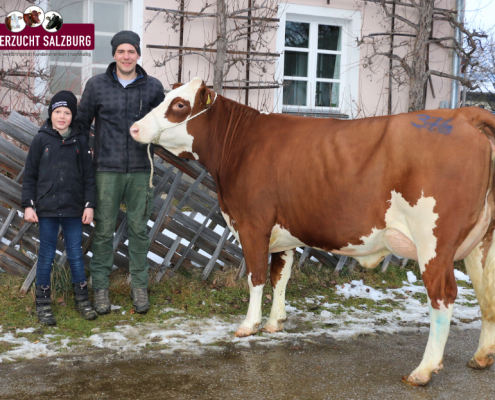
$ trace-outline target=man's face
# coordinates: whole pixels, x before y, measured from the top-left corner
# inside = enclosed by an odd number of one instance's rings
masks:
[[[120,73],[124,75],[131,75],[135,72],[137,62],[140,58],[139,54],[134,46],[130,44],[125,43],[118,46],[114,56],[116,63],[117,68]]]

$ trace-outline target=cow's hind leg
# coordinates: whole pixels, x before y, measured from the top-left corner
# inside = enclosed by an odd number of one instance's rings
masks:
[[[467,364],[468,368],[481,369],[489,368],[494,362],[492,355],[495,354],[495,298],[493,298],[493,289],[491,297],[488,287],[495,284],[495,250],[492,241],[491,233],[484,238],[481,244],[474,249],[465,259],[465,265],[472,282],[481,309],[482,321],[481,333],[477,350],[473,357]]]
[[[250,291],[250,297],[248,311],[245,319],[238,329],[235,333],[235,337],[243,337],[255,334],[261,324],[262,310],[262,302],[263,290],[266,280],[266,275],[268,267],[268,235],[264,235],[258,232],[253,232],[250,236],[241,232],[240,237],[246,262],[246,266],[247,278]]]
[[[273,253],[270,271],[271,278],[271,282],[273,289],[273,301],[270,316],[263,329],[263,331],[271,333],[283,330],[283,323],[286,319],[285,302],[285,296],[286,286],[291,274],[291,268],[293,261],[294,250],[288,250],[284,252]]]
[[[448,337],[454,302],[457,295],[457,287],[453,270],[453,255],[449,257],[442,256],[441,260],[438,254],[434,259],[429,261],[425,268],[420,264],[424,283],[428,293],[428,300],[430,311],[430,331],[427,345],[420,365],[409,375],[402,378],[402,382],[418,386],[423,386],[427,385],[431,378],[433,372],[438,373],[443,367],[443,356],[444,350]]]

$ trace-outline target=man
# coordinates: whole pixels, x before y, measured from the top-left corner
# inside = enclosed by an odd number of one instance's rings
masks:
[[[147,152],[147,147],[133,140],[129,133],[130,126],[160,104],[164,98],[164,88],[158,80],[147,75],[143,68],[136,63],[140,57],[140,37],[132,31],[121,31],[114,36],[111,41],[114,62],[110,64],[105,73],[92,77],[87,83],[78,109],[77,122],[89,131],[91,123],[95,120],[94,164],[95,162],[97,197],[95,215],[95,229],[92,247],[93,255],[90,266],[94,297],[94,308],[99,315],[111,312],[109,297],[109,277],[113,264],[113,237],[121,201],[123,198],[127,211],[131,284],[131,294],[135,311],[139,313],[146,313],[149,308],[147,288],[148,282],[148,271],[147,254],[150,242],[147,233],[147,222],[153,210],[153,191],[149,186],[150,164]]]

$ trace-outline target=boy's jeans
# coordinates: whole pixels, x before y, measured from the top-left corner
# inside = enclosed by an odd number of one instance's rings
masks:
[[[65,248],[70,267],[72,279],[72,283],[77,283],[86,281],[81,243],[82,235],[82,217],[39,217],[39,227],[40,247],[38,257],[36,276],[36,285],[50,285],[50,278],[51,270],[55,255],[58,235],[60,225],[62,226]]]
[[[117,218],[122,198],[126,206],[128,229],[129,270],[132,278],[131,287],[136,288],[148,288],[148,268],[147,255],[150,243],[147,232],[147,223],[153,210],[153,189],[149,188],[149,172],[122,173],[118,172],[96,172],[96,177],[97,198],[95,214],[95,230],[91,249],[93,256],[90,265],[93,289],[107,289],[109,285],[109,276],[112,270],[113,262],[113,241]]]

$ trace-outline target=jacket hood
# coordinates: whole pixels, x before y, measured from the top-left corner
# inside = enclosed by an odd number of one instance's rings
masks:
[[[132,83],[128,85],[130,86],[134,86],[134,85],[146,82],[148,75],[144,69],[138,64],[136,64],[136,68],[137,76],[141,76],[143,77]],[[112,62],[107,68],[106,73],[107,76],[113,80],[111,81],[117,81],[114,75],[114,73],[116,69],[116,62]]]

